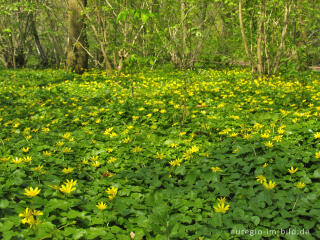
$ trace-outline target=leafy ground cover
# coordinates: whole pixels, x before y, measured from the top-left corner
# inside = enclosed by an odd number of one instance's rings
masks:
[[[281,76],[254,80],[246,70],[183,72],[148,72],[136,74],[107,76],[96,71],[88,72],[81,76],[63,71],[43,70],[0,71],[0,239],[262,239],[320,239],[320,216],[320,164],[320,79],[319,75],[308,75],[302,81],[295,78],[289,79]]]

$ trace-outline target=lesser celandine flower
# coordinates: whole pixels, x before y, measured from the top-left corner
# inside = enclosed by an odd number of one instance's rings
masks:
[[[24,212],[19,214],[19,217],[24,217],[21,221],[22,224],[29,224],[30,226],[30,228],[35,225],[40,223],[40,221],[34,217],[37,216],[41,216],[44,214],[41,211],[37,210],[33,210],[29,208],[26,208]]]
[[[108,194],[110,195],[108,196],[110,200],[115,199],[113,198],[117,195],[118,189],[119,188],[113,187],[109,188],[106,190],[107,195]]]
[[[41,191],[37,186],[34,190],[31,186],[29,189],[25,188],[25,193],[24,193],[26,196],[33,197],[37,196],[40,192]]]
[[[293,174],[297,172],[298,170],[298,168],[293,169],[295,168],[293,167],[292,165],[290,169],[288,169],[289,174],[290,173]]]
[[[74,181],[72,178],[69,182],[68,178],[65,183],[65,185],[60,185],[62,186],[58,189],[62,192],[66,194],[70,194],[71,192],[76,190],[76,188],[74,187],[77,183],[77,180]]]
[[[42,170],[43,166],[42,165],[38,165],[38,166],[31,169],[34,171],[38,171]]]
[[[43,151],[43,155],[47,157],[51,156],[52,153],[48,151]]]
[[[24,148],[26,147],[22,147],[21,150],[26,153],[27,152],[31,149],[28,147]]]
[[[273,147],[273,143],[269,141],[263,144],[265,145],[265,146],[270,148]]]
[[[220,213],[226,213],[226,211],[228,211],[230,207],[230,205],[226,205],[226,198],[224,197],[220,197],[222,198],[218,198],[218,202],[216,206],[213,207],[215,211],[215,212]]]
[[[316,139],[320,138],[320,132],[316,132],[314,135],[315,140]]]
[[[92,163],[92,166],[94,167],[98,167],[102,164],[98,161],[96,161]]]
[[[307,185],[304,183],[299,181],[296,185],[297,188],[301,189],[305,187]]]
[[[170,165],[174,167],[176,166],[180,166],[180,165],[182,161],[182,160],[178,158],[179,159],[174,160],[169,162]]]
[[[112,163],[116,161],[118,159],[114,157],[110,157],[108,161],[108,163]]]
[[[219,167],[211,167],[211,170],[214,172],[222,172],[222,169]]]
[[[318,160],[320,157],[320,151],[319,151],[317,152],[316,152],[315,156]]]
[[[32,161],[32,157],[28,156],[27,156],[23,158],[23,161],[26,162],[31,162]]]
[[[262,184],[267,182],[267,181],[266,177],[262,175],[259,175],[255,178],[257,178],[257,182],[261,183]]]
[[[98,209],[103,210],[107,208],[107,205],[103,202],[99,202],[96,206]]]
[[[12,162],[16,164],[20,164],[23,160],[22,158],[17,158],[17,157],[13,159],[12,158]]]
[[[269,183],[265,182],[263,184],[266,189],[271,190],[276,186],[276,182],[274,182],[271,180],[269,180]]]
[[[77,184],[77,180],[70,179],[72,180],[67,179],[66,180],[65,184],[72,185],[70,186],[75,186]]]
[[[164,158],[164,154],[162,153],[157,152],[155,158],[158,159],[163,159]]]
[[[134,148],[133,148],[132,152],[137,153],[142,151],[143,149],[140,147],[136,147]]]
[[[66,174],[73,172],[74,168],[68,167],[69,168],[65,168],[61,171]]]

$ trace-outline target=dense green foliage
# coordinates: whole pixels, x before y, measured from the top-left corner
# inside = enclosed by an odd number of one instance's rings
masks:
[[[248,70],[232,70],[224,71],[202,70],[198,72],[151,72],[109,76],[97,71],[87,72],[81,76],[63,71],[0,71],[0,239],[127,239],[144,239],[259,239],[266,237],[292,239],[320,239],[320,182],[320,122],[320,75],[306,74],[303,78],[275,76],[261,79],[252,79]],[[305,235],[277,233],[267,234],[269,230],[305,230]],[[221,212],[217,211],[218,198],[226,197],[227,207]],[[259,234],[239,235],[236,231],[247,230],[263,231]],[[77,182],[69,191],[64,189],[72,179]],[[103,210],[103,204],[96,206],[99,202],[106,202],[107,208]],[[29,187],[38,187],[40,192],[34,191]],[[276,183],[274,188],[270,180]]]

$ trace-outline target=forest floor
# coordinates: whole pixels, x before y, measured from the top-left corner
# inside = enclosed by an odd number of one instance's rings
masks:
[[[12,71],[2,70],[0,77],[0,239],[110,239],[258,239],[280,236],[285,239],[320,239],[320,117],[320,74],[311,73],[303,79],[281,76],[252,80],[250,72],[246,70],[200,70],[196,72],[175,71],[171,72],[159,71],[108,76],[102,72],[93,71],[79,75],[60,70],[22,70]]]

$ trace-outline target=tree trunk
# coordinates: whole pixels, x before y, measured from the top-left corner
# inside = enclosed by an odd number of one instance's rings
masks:
[[[275,58],[274,62],[274,66],[273,73],[275,73],[277,72],[279,67],[280,67],[280,63],[282,52],[285,46],[285,39],[287,31],[288,23],[288,16],[290,15],[291,7],[292,6],[291,3],[287,2],[285,8],[284,18],[284,22],[281,35],[280,42]]]
[[[67,54],[67,69],[73,70],[77,73],[82,73],[88,66],[88,54],[85,48],[87,47],[86,27],[85,25],[83,16],[81,16],[81,10],[86,7],[87,0],[69,0],[68,3],[69,7],[68,30],[68,38],[69,38]]]
[[[41,61],[40,65],[43,67],[49,66],[48,65],[48,60],[46,54],[45,54],[40,41],[36,27],[36,20],[34,16],[32,16],[31,23],[31,32],[34,38],[37,50],[39,55],[40,55]]]
[[[263,32],[262,30],[264,19],[264,3],[262,0],[261,5],[261,9],[259,21],[258,25],[258,29],[257,50],[257,69],[259,76],[263,76],[262,75],[264,71],[262,61],[262,36]]]
[[[250,62],[250,63],[252,70],[253,71],[254,71],[253,64],[252,56],[252,52],[249,52],[248,46],[247,43],[247,39],[245,33],[245,29],[243,24],[242,11],[242,0],[239,0],[239,20],[241,33],[244,46],[246,54]]]
[[[187,32],[186,23],[185,8],[185,4],[184,0],[180,0],[180,6],[181,10],[180,15],[182,30],[181,40],[182,44],[181,55],[181,63],[182,67],[185,67],[186,55],[186,46]]]

